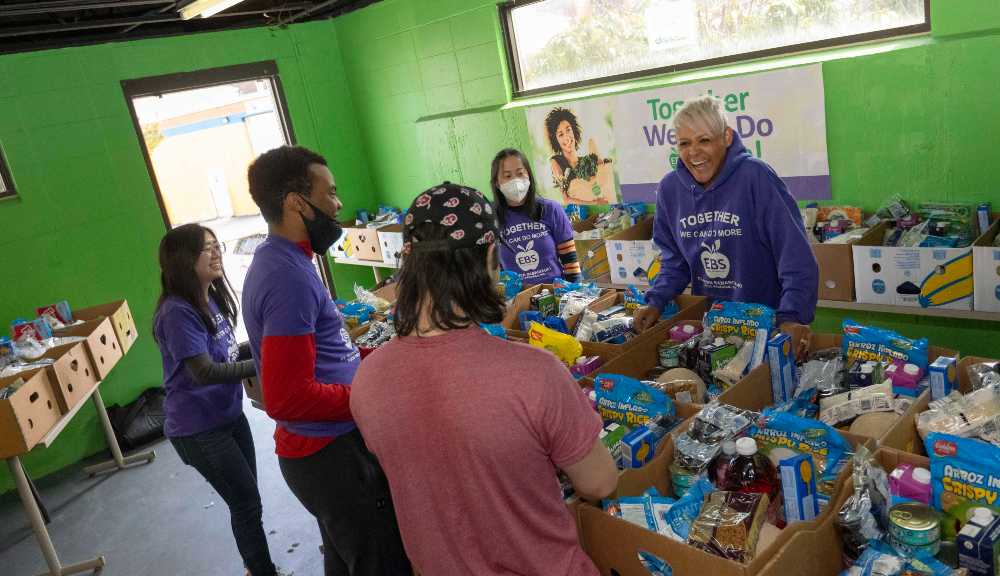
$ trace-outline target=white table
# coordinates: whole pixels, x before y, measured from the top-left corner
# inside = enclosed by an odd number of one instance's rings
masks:
[[[19,456],[12,456],[7,459],[8,466],[17,488],[18,494],[49,569],[43,576],[63,576],[85,572],[100,573],[106,563],[104,556],[100,555],[90,560],[66,566],[62,565],[52,542],[37,502],[30,486]],[[151,450],[128,456],[123,456],[99,391],[100,382],[70,412],[63,416],[38,445],[49,447],[77,413],[81,410],[88,397],[92,400],[100,418],[113,458],[109,461],[85,468],[84,471],[91,476],[107,472],[121,470],[135,464],[152,462],[155,458],[155,452]]]

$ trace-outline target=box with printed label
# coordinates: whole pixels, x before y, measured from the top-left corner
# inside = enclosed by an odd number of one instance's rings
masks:
[[[398,267],[400,263],[400,259],[403,245],[403,228],[401,224],[391,224],[377,229],[377,234],[380,245],[382,260],[387,264]]]
[[[653,218],[647,218],[628,229],[607,238],[606,243],[607,256],[610,273],[610,280],[613,285],[620,286],[634,285],[639,286],[649,286],[658,272],[660,264],[660,254],[652,240]]]
[[[808,454],[799,454],[793,457],[781,460],[778,466],[784,498],[784,506],[787,524],[814,520],[819,514],[819,501],[817,497],[814,466],[812,456]]]
[[[621,460],[625,468],[640,468],[650,461],[653,457],[656,448],[654,444],[655,438],[652,430],[648,427],[643,425],[637,427],[623,437],[620,444]]]
[[[577,254],[583,278],[589,280],[593,280],[602,276],[609,274],[608,258],[605,239],[601,235],[602,231],[594,227],[597,214],[587,219],[573,224]]]
[[[973,250],[974,282],[975,286],[974,299],[974,309],[978,311],[995,312],[1000,312],[1000,247],[993,245],[1000,230],[1000,220],[996,220],[986,233],[974,243]]]
[[[972,248],[905,247],[888,247],[879,245],[881,239],[868,237],[852,247],[854,259],[855,289],[858,303],[879,304],[933,308],[971,310],[973,298],[973,265]]]

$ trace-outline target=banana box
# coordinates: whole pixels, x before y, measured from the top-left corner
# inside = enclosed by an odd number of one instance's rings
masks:
[[[605,244],[611,284],[615,286],[626,287],[630,285],[643,286],[650,286],[658,271],[660,255],[652,240],[653,218],[646,218],[635,225],[606,239]]]
[[[1000,220],[996,220],[986,233],[973,244],[973,258],[975,290],[974,295],[974,307],[975,311],[994,312],[1000,312],[1000,247],[994,246],[994,241],[1000,231]]]
[[[855,289],[858,303],[964,310],[972,310],[974,286],[973,275],[973,256],[971,247],[962,248],[920,247],[913,248],[891,247],[870,244],[877,243],[878,239],[866,240],[852,247],[854,259]]]

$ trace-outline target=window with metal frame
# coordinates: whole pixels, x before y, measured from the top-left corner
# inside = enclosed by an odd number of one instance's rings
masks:
[[[515,96],[523,96],[771,56],[928,32],[930,28],[930,0],[513,0],[499,7]]]
[[[0,145],[0,199],[17,196],[14,183],[2,145]]]

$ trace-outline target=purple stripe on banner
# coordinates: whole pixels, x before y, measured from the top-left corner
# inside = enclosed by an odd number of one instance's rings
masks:
[[[831,180],[829,175],[821,175],[817,176],[806,176],[784,177],[782,179],[785,183],[791,195],[797,200],[828,200],[832,198],[831,185]]]
[[[621,184],[622,202],[642,202],[655,204],[656,200],[656,192],[658,187],[658,183],[650,183],[646,184]]]
[[[832,198],[829,175],[822,175],[818,176],[798,176],[782,178],[794,200],[827,200]],[[655,203],[658,183],[643,183],[641,184],[621,184],[622,202],[638,202]]]

